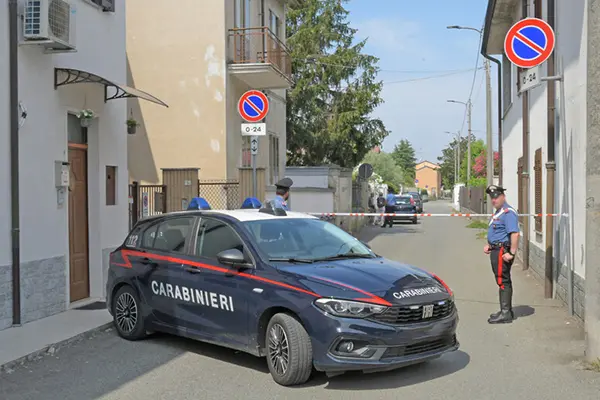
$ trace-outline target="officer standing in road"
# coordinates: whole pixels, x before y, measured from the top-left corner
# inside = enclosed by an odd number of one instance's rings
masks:
[[[487,238],[488,243],[484,247],[484,253],[489,254],[492,268],[499,290],[500,311],[489,316],[488,323],[492,324],[505,323],[509,323],[514,320],[514,316],[512,308],[512,300],[513,290],[511,276],[511,269],[518,247],[519,235],[518,214],[511,206],[506,203],[505,194],[505,189],[499,186],[491,185],[485,191],[490,197],[495,212],[489,222]]]
[[[385,203],[385,212],[386,214],[395,212],[395,198],[394,191],[393,189],[388,187],[388,192]],[[393,218],[390,216],[386,216],[383,223],[382,227],[385,228],[387,224],[390,227],[394,226],[393,225]]]
[[[293,184],[292,179],[286,177],[280,180],[275,184],[276,188],[276,195],[273,201],[275,207],[282,208],[287,211],[291,211],[287,203],[290,193],[290,189]]]

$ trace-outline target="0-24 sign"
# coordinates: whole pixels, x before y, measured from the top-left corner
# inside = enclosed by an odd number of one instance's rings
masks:
[[[539,67],[535,67],[531,68],[520,71],[519,75],[520,85],[519,92],[521,93],[529,90],[537,86],[541,83],[539,73]]]
[[[241,126],[241,132],[242,136],[265,136],[266,134],[266,123],[242,123]]]

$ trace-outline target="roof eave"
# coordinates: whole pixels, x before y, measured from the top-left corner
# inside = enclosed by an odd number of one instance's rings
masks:
[[[488,4],[486,12],[481,51],[482,55],[487,55],[502,54],[504,50],[504,39],[508,31],[514,22],[515,9],[519,6],[520,0],[488,0]]]

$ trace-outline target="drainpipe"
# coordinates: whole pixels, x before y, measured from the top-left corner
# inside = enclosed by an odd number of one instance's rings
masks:
[[[19,184],[19,117],[18,84],[18,17],[17,0],[10,0],[8,16],[9,20],[9,39],[10,113],[10,154],[11,176],[11,233],[12,255],[12,309],[13,325],[17,326],[21,325],[20,263],[20,235]]]
[[[523,214],[530,214],[530,200],[529,202],[530,185],[529,136],[530,132],[529,109],[529,91],[525,91],[521,94],[522,98],[522,139],[523,169],[522,175],[523,183],[523,203],[524,207]],[[523,220],[523,253],[522,257],[523,267],[522,265],[523,270],[527,270],[529,267],[529,262],[530,244],[529,240],[530,236],[530,217],[525,217]],[[522,5],[522,14],[524,18],[529,15],[529,4],[528,0],[523,0]]]
[[[556,168],[555,159],[555,100],[556,84],[550,81],[547,87],[547,149],[546,178],[547,182],[546,201],[546,209],[545,213],[554,213],[555,205],[555,172]],[[553,298],[553,252],[554,230],[554,217],[546,217],[545,246],[545,278],[544,285],[546,298]],[[554,30],[555,26],[555,0],[548,0],[547,22]],[[556,60],[554,51],[547,61],[547,76],[554,76],[556,72],[555,64]],[[566,117],[561,114],[560,118]]]

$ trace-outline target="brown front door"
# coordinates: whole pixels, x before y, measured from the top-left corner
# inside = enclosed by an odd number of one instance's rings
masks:
[[[70,301],[72,302],[90,297],[89,296],[89,270],[88,247],[88,197],[87,192],[88,188],[87,177],[87,150],[85,145],[69,145],[70,178],[69,199],[69,244],[70,266]]]

